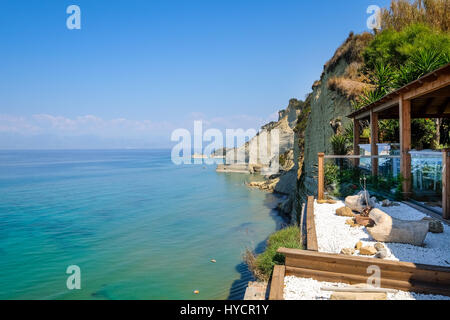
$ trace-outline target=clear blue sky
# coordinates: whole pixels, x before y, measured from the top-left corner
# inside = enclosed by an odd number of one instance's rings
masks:
[[[275,112],[285,107],[290,98],[303,98],[310,91],[312,83],[319,78],[325,63],[351,31],[366,31],[367,7],[372,4],[387,6],[388,0],[318,1],[286,0],[211,0],[207,1],[187,0],[182,1],[122,0],[107,1],[97,0],[44,0],[40,1],[0,0],[0,148],[87,148],[162,147],[169,146],[170,132],[177,127],[189,127],[195,119],[204,120],[207,125],[220,128],[234,126],[257,128],[266,121],[274,118]],[[76,3],[81,9],[81,30],[68,30],[66,26],[66,7]]]

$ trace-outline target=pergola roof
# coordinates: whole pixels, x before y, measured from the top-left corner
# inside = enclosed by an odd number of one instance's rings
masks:
[[[371,112],[377,112],[379,119],[393,119],[399,117],[399,104],[400,98],[411,101],[411,118],[450,118],[450,63],[388,94],[379,100],[352,113],[347,117],[360,120],[369,118]]]

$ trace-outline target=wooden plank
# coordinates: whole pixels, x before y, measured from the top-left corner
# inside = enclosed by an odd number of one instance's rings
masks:
[[[444,272],[450,272],[450,268],[448,267],[427,265],[419,264],[408,262],[387,260],[377,259],[367,257],[355,256],[348,256],[337,254],[325,253],[308,251],[296,249],[281,248],[276,251],[287,256],[311,259],[317,259],[325,261],[334,261],[344,263],[366,263],[373,264],[375,260],[377,265],[388,266],[395,268],[391,270],[403,270],[406,268],[410,268],[415,269],[420,268]]]
[[[400,96],[399,110],[400,118],[400,139],[401,167],[400,171],[403,178],[402,187],[403,195],[404,199],[408,199],[411,194],[411,157],[410,153],[411,147],[411,101],[407,100],[404,100],[403,96]]]
[[[336,287],[328,287],[324,286],[326,287],[321,287],[322,292],[323,291],[338,292],[348,292],[355,293],[359,292],[364,293],[396,293],[396,289],[378,288],[366,288],[348,287],[344,288]]]
[[[370,110],[366,110],[368,111],[364,111],[355,115],[353,115],[354,118],[359,120],[363,120],[370,117]]]
[[[368,276],[363,276],[359,275],[338,273],[330,271],[322,271],[291,267],[286,267],[286,276],[294,276],[313,279],[319,281],[344,283],[353,285],[356,284],[366,283]],[[382,288],[388,288],[405,291],[410,291],[427,294],[434,294],[450,296],[450,286],[439,286],[424,282],[424,283],[419,282],[411,283],[412,282],[383,278],[380,279],[380,284]]]
[[[307,226],[306,225],[307,230],[307,250],[314,251],[318,251],[318,245],[316,231],[315,223],[314,210],[314,197],[310,196],[309,198],[308,196],[307,209],[307,222],[306,220]]]
[[[244,300],[257,301],[266,300],[267,283],[259,282],[249,282],[244,296]]]
[[[445,87],[450,85],[450,74],[441,74],[433,81],[423,84],[420,86],[414,89],[404,93],[404,98],[408,100],[414,99]]]
[[[354,256],[348,256],[300,250],[280,248],[278,251],[286,256],[286,275],[293,275],[303,277],[312,278],[321,281],[340,282],[352,284],[365,283],[372,274],[367,272],[369,267],[376,266],[380,269],[380,279],[382,287],[433,294],[450,295],[450,268],[446,267],[426,265]]]
[[[446,149],[444,150],[443,151],[443,165],[442,184],[443,188],[442,193],[442,200],[443,218],[449,221],[450,217],[450,149]]]
[[[330,270],[341,273],[367,275],[367,268],[374,265],[379,266],[382,271],[382,277],[405,281],[429,281],[431,280],[436,283],[450,284],[450,272],[441,272],[416,268],[412,269],[393,266],[383,266],[378,265],[378,260],[371,259],[373,261],[366,263],[348,263],[350,262],[341,263],[334,261],[323,261],[315,259],[301,259],[293,257],[286,257],[286,266],[293,266],[308,269],[321,270],[325,271]]]
[[[319,153],[318,156],[318,200],[323,200],[324,198],[324,183],[325,185],[324,176],[324,158],[325,154],[323,153]]]
[[[276,265],[273,272],[270,291],[269,300],[284,300],[284,286],[285,270],[285,266]]]
[[[384,111],[388,109],[397,107],[398,103],[398,99],[396,98],[391,98],[393,99],[388,100],[382,104],[378,106],[373,108],[372,110],[377,113]]]
[[[379,133],[378,126],[378,114],[372,111],[371,110],[370,117],[371,139],[371,156],[376,156],[378,155],[378,131]],[[378,176],[378,158],[374,157],[372,157],[371,161],[372,169],[372,174],[374,177]]]

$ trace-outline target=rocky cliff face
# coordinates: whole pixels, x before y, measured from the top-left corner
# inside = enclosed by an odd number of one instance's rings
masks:
[[[270,123],[262,127],[260,134],[264,132],[270,135],[274,129],[278,129],[280,138],[280,155],[279,159],[280,167],[280,172],[270,177],[267,177],[265,181],[252,183],[248,186],[259,188],[266,191],[271,191],[287,196],[279,206],[280,211],[287,217],[292,217],[296,215],[292,213],[295,207],[298,172],[298,162],[294,150],[297,145],[297,141],[295,137],[295,130],[297,125],[297,121],[304,108],[305,103],[296,99],[291,99],[287,108],[279,112],[279,118],[277,122]],[[252,161],[249,162],[252,166]],[[249,149],[247,144],[246,148]]]
[[[352,112],[351,99],[353,95],[361,94],[365,87],[358,70],[362,63],[361,53],[363,50],[372,39],[372,35],[368,33],[357,35],[351,33],[347,39],[336,51],[334,55],[325,65],[320,80],[315,82],[312,88],[311,99],[311,110],[304,133],[304,159],[302,177],[298,189],[298,196],[303,198],[308,195],[317,195],[317,173],[318,153],[323,152],[327,154],[332,154],[332,148],[330,140],[337,130],[336,126],[340,126],[344,127],[351,121],[346,116]],[[336,81],[345,84],[349,82],[355,84],[348,88],[335,86]]]
[[[249,166],[250,170],[253,167],[265,167],[267,164],[261,161],[261,157],[258,151],[261,143],[262,137],[267,136],[267,154],[270,154],[270,143],[274,136],[274,130],[278,130],[279,142],[279,151],[280,159],[277,160],[283,159],[283,163],[280,164],[282,170],[289,171],[294,164],[293,154],[289,152],[294,149],[295,142],[294,137],[294,130],[298,115],[300,112],[301,102],[293,98],[286,109],[279,112],[279,117],[278,121],[267,124],[263,126],[258,134],[252,139],[239,148],[232,150],[226,150],[226,155],[227,163],[232,163],[236,161],[236,155],[243,151],[245,155],[245,161]],[[250,146],[252,143],[259,147],[258,149],[251,150]],[[292,164],[289,168],[285,168],[291,164]],[[271,159],[272,162],[275,159]]]
[[[331,155],[332,151],[330,140],[335,133],[332,124],[338,120],[345,126],[350,120],[345,116],[351,113],[352,108],[349,100],[336,92],[328,89],[328,80],[333,77],[343,75],[348,65],[343,58],[332,71],[326,70],[322,75],[321,79],[313,89],[311,100],[311,111],[305,133],[304,168],[304,175],[303,192],[309,195],[317,195],[317,171],[318,153],[323,152]]]
[[[320,80],[313,84],[312,91],[304,102],[293,98],[286,109],[279,112],[279,120],[268,124],[262,127],[262,132],[269,134],[274,129],[280,129],[280,158],[283,170],[281,174],[268,178],[265,182],[257,183],[251,186],[287,195],[286,199],[279,205],[280,211],[291,218],[293,223],[299,218],[302,204],[308,195],[317,195],[317,165],[319,152],[332,153],[332,148],[330,140],[339,126],[346,126],[350,120],[346,116],[352,112],[351,98],[358,95],[366,86],[358,70],[361,65],[361,52],[372,38],[370,34],[355,35],[351,33],[347,39],[336,51],[332,58],[325,65]],[[244,147],[248,155],[248,143]]]

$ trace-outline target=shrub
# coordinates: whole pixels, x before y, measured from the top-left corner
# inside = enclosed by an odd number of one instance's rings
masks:
[[[394,82],[394,86],[398,88],[404,86],[413,81],[441,67],[450,62],[450,56],[444,52],[433,49],[420,49],[412,55],[404,65],[400,67],[396,74],[396,78]]]
[[[331,137],[331,143],[334,155],[345,155],[348,153],[349,149],[349,142],[346,137],[345,135],[336,134]]]
[[[326,165],[325,163],[324,169],[325,185],[337,185],[339,182],[339,168],[337,165],[329,163],[327,163]]]
[[[376,64],[389,65],[393,68],[398,68],[406,63],[412,57],[422,51],[428,51],[433,50],[448,56],[450,53],[450,33],[434,30],[425,25],[416,23],[405,27],[402,31],[397,31],[393,29],[384,30],[376,36],[363,52],[364,61],[365,65],[368,70],[374,70]]]
[[[269,280],[275,265],[280,265],[284,264],[285,260],[284,256],[276,252],[280,248],[303,249],[303,242],[300,236],[300,229],[294,226],[290,226],[271,235],[268,240],[266,249],[262,254],[255,256],[252,252],[247,250],[244,258],[253,274],[260,280],[265,281]]]
[[[335,91],[339,94],[347,98],[348,99],[352,100],[356,98],[362,94],[367,90],[371,88],[369,84],[354,80],[343,77],[331,77],[328,81],[327,85],[329,89]]]

